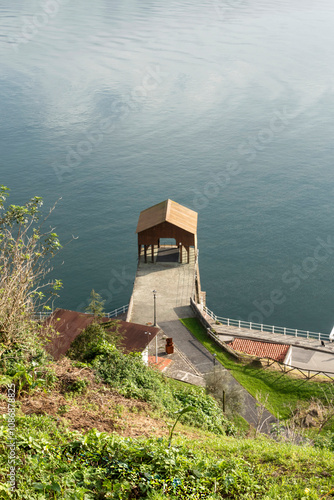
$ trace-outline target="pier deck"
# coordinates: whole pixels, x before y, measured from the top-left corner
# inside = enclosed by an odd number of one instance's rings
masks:
[[[157,291],[156,306],[157,324],[167,321],[175,320],[179,318],[193,316],[193,313],[190,307],[190,297],[193,296],[195,287],[195,272],[196,266],[194,249],[190,247],[190,262],[182,264],[175,262],[158,261],[145,263],[143,251],[141,254],[139,261],[134,284],[132,298],[133,305],[130,317],[130,321],[141,324],[153,323],[154,315],[153,289]],[[158,253],[156,248],[155,253],[155,261]],[[186,262],[186,258],[182,261]]]

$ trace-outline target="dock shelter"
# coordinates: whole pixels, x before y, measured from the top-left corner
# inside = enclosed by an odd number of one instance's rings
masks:
[[[197,251],[197,225],[198,213],[169,199],[168,199],[145,210],[140,213],[136,232],[138,235],[138,255],[140,259],[143,246],[144,250],[144,259],[147,263],[147,250],[151,248],[151,261],[154,262],[155,248],[160,249],[162,239],[171,239],[175,240],[175,247],[178,257],[178,261],[182,264],[182,248],[186,248],[188,263],[189,257],[190,247],[194,247]]]

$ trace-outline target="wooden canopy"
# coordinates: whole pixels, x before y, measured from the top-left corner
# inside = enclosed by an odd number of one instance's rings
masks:
[[[187,249],[189,261],[189,246],[197,247],[197,223],[198,213],[169,199],[140,212],[136,233],[138,234],[138,249],[140,257],[142,244],[144,245],[145,263],[147,246],[151,246],[152,252],[152,261],[154,261],[154,245],[160,246],[160,238],[170,238],[175,239],[177,245],[181,251],[180,255],[182,256],[182,245]]]

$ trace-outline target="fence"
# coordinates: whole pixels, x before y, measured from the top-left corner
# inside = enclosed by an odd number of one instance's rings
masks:
[[[272,358],[264,357],[259,357],[252,355],[236,351],[227,344],[221,340],[219,338],[210,328],[207,328],[207,333],[210,338],[220,347],[230,355],[240,361],[241,358],[255,359],[259,359],[261,362],[261,366],[258,367],[264,369],[276,364],[281,371],[283,376],[289,373],[298,371],[301,376],[306,380],[310,380],[318,375],[320,375],[329,378],[334,383],[334,372],[303,369],[295,366],[289,363],[285,364]],[[263,365],[262,362],[266,362],[266,366]]]
[[[116,317],[122,314],[126,314],[124,313],[128,310],[129,304],[126,304],[108,313],[104,314],[105,317],[111,318]]]
[[[203,305],[199,307],[202,308],[202,312],[208,316],[218,325],[232,326],[245,329],[256,330],[262,332],[268,332],[274,334],[288,335],[290,336],[301,337],[309,339],[316,339],[319,341],[328,341],[329,337],[328,334],[317,332],[306,331],[297,329],[293,329],[289,328],[255,323],[216,316],[210,309]]]
[[[117,308],[110,312],[106,313],[103,314],[104,317],[111,318],[117,317],[122,314],[125,314],[128,309],[129,305],[130,304],[127,304]],[[45,311],[43,312],[39,312],[35,313],[34,318],[38,321],[43,321],[49,317],[53,312],[54,311],[50,312]],[[82,313],[85,314],[87,313]]]

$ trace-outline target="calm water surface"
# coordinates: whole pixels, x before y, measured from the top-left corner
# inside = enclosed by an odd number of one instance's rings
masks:
[[[106,300],[107,311],[128,302],[136,269],[136,222],[140,211],[169,197],[199,212],[199,239],[201,276],[209,307],[219,315],[326,332],[334,325],[333,129],[334,7],[330,0],[261,1],[255,0],[189,2],[185,0],[125,2],[74,0],[17,1],[2,0],[0,8],[0,98],[1,182],[12,189],[12,203],[20,203],[34,195],[44,196],[46,207],[62,197],[51,219],[64,243],[74,235],[78,238],[65,248],[56,264],[56,275],[65,282],[59,305],[82,310],[93,286]]]

